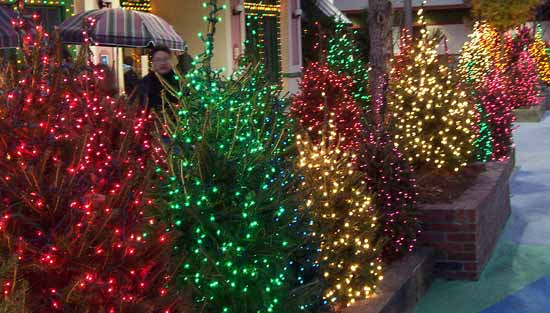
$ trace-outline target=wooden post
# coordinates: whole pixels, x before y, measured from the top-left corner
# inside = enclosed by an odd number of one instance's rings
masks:
[[[391,23],[392,5],[389,0],[370,0],[368,10],[368,23],[370,39],[370,61],[372,69],[370,76],[370,85],[373,105],[375,116],[375,122],[382,122],[376,119],[380,118],[380,114],[376,114],[377,112],[381,113],[385,111],[385,103],[386,105],[385,92],[387,88],[389,58],[392,47],[392,32]]]
[[[413,17],[412,0],[404,0],[404,26],[409,32],[409,34],[413,34]]]

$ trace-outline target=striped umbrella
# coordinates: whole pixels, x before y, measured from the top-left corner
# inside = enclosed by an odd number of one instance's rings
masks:
[[[12,21],[14,20],[15,16],[9,10],[4,8],[5,7],[0,6],[0,48],[15,48],[19,47],[19,35],[12,25]]]
[[[88,34],[93,43],[102,46],[125,47],[146,47],[150,45],[156,46],[163,45],[175,50],[185,50],[186,46],[185,41],[174,31],[173,27],[161,18],[155,15],[149,13],[118,8],[103,8],[105,9],[92,10],[81,13],[66,20],[59,26],[60,34],[65,43],[72,44],[79,44],[83,43],[85,38],[83,31],[89,20],[93,19],[95,22]]]

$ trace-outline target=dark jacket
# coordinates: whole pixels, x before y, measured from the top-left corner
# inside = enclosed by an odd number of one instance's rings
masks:
[[[145,76],[142,81],[140,85],[140,102],[142,106],[146,106],[150,109],[153,109],[160,113],[163,109],[162,92],[164,88],[161,82],[157,77],[156,73],[152,72]],[[178,84],[175,78],[175,72],[171,72],[162,76],[167,82],[177,90],[179,89]],[[165,92],[170,102],[176,102],[179,100],[169,92]]]
[[[140,83],[140,80],[136,72],[132,69],[129,70],[124,73],[124,75],[125,91],[127,95],[131,95],[133,93]]]

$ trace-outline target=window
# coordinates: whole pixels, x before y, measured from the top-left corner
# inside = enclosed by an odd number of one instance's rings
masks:
[[[249,2],[245,2],[246,16],[246,53],[248,57],[258,60],[264,63],[268,80],[274,83],[279,83],[281,78],[280,37],[280,7],[279,0],[275,1]]]
[[[54,27],[60,24],[65,19],[64,13],[65,9],[61,6],[55,6],[27,5],[25,6],[24,15],[26,16],[30,16],[36,12],[40,17],[40,21],[47,31],[51,33],[54,29]],[[0,4],[1,5],[11,9],[13,8],[13,4]]]

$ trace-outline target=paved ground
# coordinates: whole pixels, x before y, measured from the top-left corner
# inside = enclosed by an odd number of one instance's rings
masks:
[[[550,313],[550,116],[547,115],[543,122],[535,124],[520,124],[515,136],[517,148],[517,169],[511,182],[513,214],[485,271],[478,282],[453,282],[438,280],[412,313]]]

